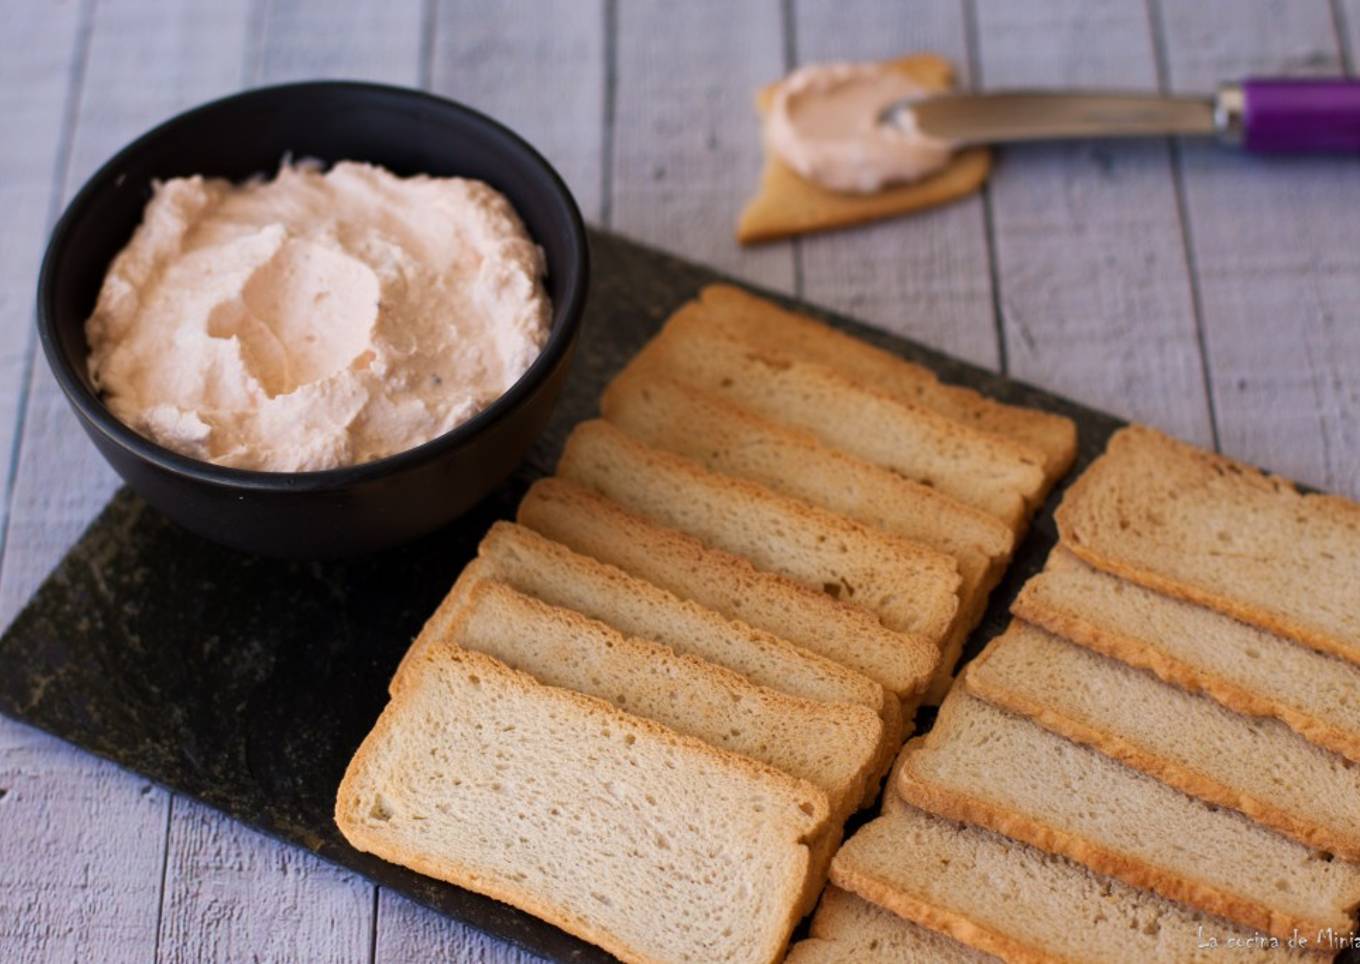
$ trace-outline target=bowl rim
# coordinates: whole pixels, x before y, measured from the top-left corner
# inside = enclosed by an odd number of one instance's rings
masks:
[[[420,466],[465,443],[513,409],[545,380],[572,346],[583,316],[590,271],[590,249],[585,224],[574,197],[553,165],[523,137],[490,116],[457,101],[415,88],[356,80],[320,80],[255,87],[203,103],[164,120],[129,142],[96,170],[73,197],[54,226],[45,249],[38,278],[36,314],[40,343],[58,385],[86,424],[142,460],[172,474],[216,486],[247,491],[329,492],[366,483]],[[116,417],[67,362],[57,338],[54,307],[57,284],[56,254],[64,249],[69,234],[101,192],[118,181],[121,166],[165,132],[192,119],[242,102],[307,93],[320,90],[373,94],[427,104],[462,115],[525,156],[549,184],[580,255],[567,269],[570,276],[565,298],[552,305],[553,321],[543,347],[529,368],[500,396],[467,421],[417,446],[365,463],[313,471],[277,472],[222,466],[176,452],[138,433]]]

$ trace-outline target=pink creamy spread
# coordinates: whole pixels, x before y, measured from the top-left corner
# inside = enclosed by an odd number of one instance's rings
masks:
[[[177,452],[221,465],[268,471],[321,470],[381,458],[427,442],[474,416],[509,388],[538,357],[550,327],[550,304],[543,285],[545,259],[506,198],[482,182],[455,178],[399,177],[372,165],[344,161],[324,172],[314,165],[284,165],[273,179],[240,185],[196,176],[159,183],[132,240],[112,262],[87,327],[90,374],[113,414],[138,432]]]
[[[799,175],[828,189],[846,193],[873,193],[891,184],[914,181],[930,175],[949,163],[951,147],[916,130],[910,110],[903,113],[899,124],[880,124],[879,113],[894,101],[930,94],[902,72],[877,63],[832,63],[803,67],[776,85],[764,128],[768,147]]]

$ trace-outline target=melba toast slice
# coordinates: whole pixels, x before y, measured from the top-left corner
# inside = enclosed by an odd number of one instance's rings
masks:
[[[1312,744],[1278,721],[1242,716],[1209,699],[1163,683],[1154,676],[1017,620],[969,665],[964,682],[970,692],[1072,740],[1080,742],[1204,801],[1236,810],[1301,843],[1353,861],[1360,860],[1360,769],[1337,755]]]
[[[893,632],[867,611],[839,604],[820,589],[812,589],[783,576],[757,568],[744,558],[705,545],[698,539],[631,513],[588,488],[558,477],[536,481],[520,504],[517,521],[551,539],[723,615],[750,624],[860,672],[884,686],[901,700],[906,717],[912,714],[940,656],[932,642],[920,636]]]
[[[1072,419],[1049,412],[1000,402],[970,388],[943,382],[930,368],[909,361],[801,313],[793,312],[734,285],[714,284],[703,288],[699,299],[714,327],[757,345],[776,345],[782,352],[830,367],[852,380],[998,436],[1011,439],[1042,452],[1050,485],[1069,471],[1077,451],[1077,429]]]
[[[662,330],[629,365],[628,371],[655,370],[717,395],[761,417],[807,431],[825,443],[871,463],[883,466],[993,515],[1017,532],[1023,529],[1033,508],[1040,502],[1047,484],[1042,453],[861,384],[825,365],[789,356],[775,343],[754,345],[710,325],[705,307],[692,301],[673,314]]]
[[[795,923],[810,867],[809,841],[825,835],[829,808],[820,789],[575,692],[545,686],[489,657],[442,643],[420,653],[407,686],[391,701],[351,761],[336,798],[335,819],[350,845],[426,875],[504,901],[629,961],[764,962],[779,956]],[[670,868],[687,868],[682,878]]]
[[[1360,899],[1360,866],[1340,860],[1326,860],[1315,850],[1272,832],[1242,815],[1195,799],[1157,780],[973,696],[956,686],[943,704],[933,730],[913,743],[895,784],[905,801],[951,819],[965,820],[1087,865],[1096,871],[1286,940],[1298,932],[1314,934],[1321,930],[1348,931]]]
[[[1360,665],[1320,653],[1205,607],[1167,596],[1092,568],[1059,547],[1051,553],[1045,570],[1029,580],[1011,606],[1014,614],[1081,645],[1157,675],[1160,679],[1191,692],[1202,693],[1242,714],[1278,719],[1312,742],[1360,764]]]
[[[576,552],[519,524],[497,521],[480,543],[477,558],[467,567],[441,609],[457,610],[471,586],[482,580],[493,580],[541,601],[592,618],[626,635],[654,642],[736,672],[754,684],[794,696],[831,704],[844,703],[867,707],[884,721],[879,752],[864,792],[872,798],[902,739],[901,701],[867,676],[743,623],[732,620],[609,565]],[[438,628],[418,639],[412,651],[439,632]]]
[[[1161,592],[1204,605],[1322,652],[1360,663],[1360,504],[1336,496],[1300,494],[1290,482],[1179,441],[1147,427],[1129,427],[1115,434],[1105,452],[1067,492],[1056,516],[1062,543],[1091,565]]]
[[[633,370],[614,379],[600,402],[606,419],[648,445],[692,459],[713,471],[748,480],[951,556],[957,564],[961,581],[959,610],[945,640],[933,688],[946,689],[967,635],[980,619],[991,590],[1004,571],[1013,539],[1009,530],[995,518],[897,474],[826,446],[809,434],[762,419],[715,396],[659,373]]]
[[[809,936],[790,948],[785,964],[865,964],[870,961],[891,964],[998,964],[996,958],[962,944],[940,933],[923,927],[833,885],[828,885],[810,924]]]
[[[881,685],[864,675],[754,627],[730,619],[612,566],[578,553],[523,526],[503,521],[494,524],[479,546],[477,562],[485,576],[549,604],[569,609],[604,623],[626,635],[652,640],[740,673],[754,683],[806,699],[863,705],[880,714],[893,703]]]
[[[479,580],[460,589],[464,598],[446,638],[459,646],[483,652],[544,683],[592,696],[686,734],[812,782],[826,790],[834,814],[846,817],[860,800],[877,758],[882,725],[876,714],[864,707],[804,700],[755,685],[731,671],[649,641],[625,636],[585,616],[530,598],[502,584]],[[403,677],[393,685],[396,692],[407,684]]]
[[[558,465],[558,475],[592,488],[626,508],[752,561],[756,565],[826,592],[838,600],[876,614],[888,629],[921,634],[940,646],[952,626],[959,607],[960,578],[954,560],[939,552],[871,529],[845,518],[742,480],[720,476],[687,459],[643,445],[609,423],[597,420],[579,424],[569,437]]]
[[[975,948],[1008,961],[1132,964],[1167,961],[1215,964],[1226,958],[1256,964],[1319,959],[1281,947],[1272,949],[1253,942],[1254,932],[1092,872],[1084,866],[978,827],[931,815],[887,796],[885,815],[861,828],[835,856],[832,873],[836,885],[920,925],[933,928]],[[1207,947],[1210,937],[1219,946]]]

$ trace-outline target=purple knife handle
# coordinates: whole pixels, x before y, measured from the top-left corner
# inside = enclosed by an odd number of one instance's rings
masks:
[[[1258,79],[1245,80],[1241,86],[1241,144],[1247,151],[1266,153],[1360,152],[1360,80],[1334,78]]]

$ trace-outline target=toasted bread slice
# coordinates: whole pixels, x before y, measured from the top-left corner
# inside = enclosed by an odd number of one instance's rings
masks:
[[[859,802],[876,759],[883,725],[875,713],[861,706],[805,700],[759,686],[726,669],[650,641],[624,635],[584,615],[548,604],[466,570],[450,593],[461,600],[445,638],[463,647],[485,653],[545,683],[603,699],[620,708],[809,781],[826,790],[833,814],[848,815]],[[404,670],[392,684],[396,693],[409,683]]]
[[[808,431],[830,446],[892,470],[993,515],[1018,532],[1026,525],[1030,511],[1041,501],[1046,485],[1042,453],[859,383],[824,365],[789,356],[777,345],[753,345],[711,324],[711,312],[693,301],[674,313],[661,331],[628,366],[627,372],[658,371],[723,397],[761,417]]]
[[[815,504],[835,501],[836,510],[955,557],[966,580],[981,582],[990,566],[1005,566],[1014,548],[1014,533],[993,516],[903,476],[820,442],[814,434],[761,417],[723,398],[660,372],[622,372],[608,385],[600,401],[604,418],[650,446],[669,450],[729,475],[747,478]],[[836,488],[851,488],[856,491],[837,497],[832,494]]]
[[[1290,482],[1187,444],[1146,427],[1130,427],[1115,434],[1106,451],[1067,492],[1056,514],[1062,543],[1089,564],[1158,591],[1204,605],[1317,650],[1360,663],[1360,504],[1331,495],[1301,495]]]
[[[798,907],[803,914],[812,908],[840,839],[842,823],[859,807],[882,772],[883,722],[866,707],[804,700],[758,686],[729,670],[649,641],[625,636],[580,614],[535,600],[502,584],[480,579],[476,563],[465,570],[449,595],[456,600],[447,638],[464,647],[486,653],[546,683],[604,699],[617,707],[816,784],[826,792],[833,817],[824,836],[810,841],[812,870]],[[407,684],[400,668],[391,688],[397,693]],[[415,649],[430,644],[418,640]]]
[[[393,695],[421,647],[448,636],[473,587],[489,580],[550,604],[579,613],[621,632],[665,645],[674,650],[742,674],[754,684],[806,699],[863,706],[873,711],[884,722],[879,751],[865,790],[865,806],[875,798],[882,779],[904,737],[901,701],[866,676],[745,625],[731,621],[598,561],[571,551],[524,527],[502,522],[492,527],[492,548],[469,563],[402,659],[388,686]],[[538,561],[561,563],[551,573],[516,564],[538,548],[527,540],[561,551],[545,555]],[[618,574],[626,582],[593,583],[587,567],[598,567]],[[607,605],[610,589],[638,591],[619,606]],[[664,605],[654,606],[659,600],[672,600],[681,607],[679,615]],[[609,609],[615,616],[613,623],[597,613]]]
[[[625,508],[701,539],[704,543],[747,558],[758,567],[823,590],[840,601],[872,612],[890,629],[921,634],[941,646],[959,610],[957,563],[941,552],[876,531],[838,515],[742,480],[721,476],[688,459],[644,445],[604,420],[582,422],[570,435],[558,465],[558,475],[592,488]]]
[[[525,527],[509,522],[496,522],[481,542],[477,559],[469,567],[460,583],[489,578],[547,603],[581,613],[606,624],[624,634],[650,640],[737,672],[756,684],[794,696],[830,703],[848,703],[868,707],[884,721],[879,760],[866,793],[876,797],[879,783],[901,742],[901,704],[897,698],[866,676],[763,631],[725,617],[602,562],[576,552]],[[461,593],[450,593],[441,610],[455,610],[461,603]]]
[[[955,560],[960,574],[960,611],[948,635],[932,688],[942,697],[968,634],[982,616],[988,595],[1005,570],[1013,543],[1013,533],[996,518],[897,474],[824,445],[808,433],[764,420],[718,397],[659,373],[634,371],[615,378],[600,401],[604,417],[644,443],[691,459],[711,470],[750,481],[947,554]]]
[[[840,331],[805,314],[793,312],[738,287],[726,284],[711,284],[702,290],[699,301],[709,311],[715,325],[757,345],[777,345],[782,352],[830,367],[854,381],[937,412],[959,422],[1022,443],[1043,453],[1045,471],[1050,484],[1068,472],[1077,452],[1077,430],[1072,419],[1041,410],[1002,403],[967,387],[943,383],[934,371]]]
[[[1347,931],[1360,900],[1360,865],[1322,858],[1316,851],[1266,829],[1241,814],[1215,807],[973,696],[956,686],[945,701],[930,735],[912,742],[895,787],[906,801],[950,819],[965,820],[1082,863],[1097,871],[1286,940],[1298,932]]]
[[[1284,948],[1263,947],[1250,931],[1095,873],[1085,867],[982,828],[936,817],[899,801],[848,840],[834,859],[832,872],[836,885],[918,924],[938,930],[978,950],[1021,964],[1076,964],[1095,960],[1117,964],[1168,961],[1216,964],[1230,948],[1234,960],[1264,963],[1321,959]]]
[[[867,675],[900,697],[906,717],[911,716],[939,657],[935,645],[921,636],[892,632],[866,611],[838,603],[825,594],[776,574],[760,570],[741,557],[708,547],[693,537],[659,525],[626,510],[593,491],[564,479],[550,478],[535,482],[520,504],[517,521],[544,536],[730,618],[750,624]]]
[[[407,685],[389,704],[349,764],[336,799],[335,820],[350,845],[416,871],[511,904],[629,961],[766,962],[779,956],[797,919],[810,868],[809,842],[825,835],[830,816],[825,795],[813,785],[617,709],[603,701],[541,684],[489,657],[442,642],[421,651]]]
[[[893,703],[882,686],[860,673],[753,627],[728,618],[605,563],[576,552],[514,522],[496,522],[482,541],[478,557],[486,576],[550,604],[570,609],[607,624],[626,635],[649,639],[728,668],[758,684],[809,700],[863,705],[881,714],[885,705]]]
[[[966,946],[942,934],[922,927],[831,884],[826,889],[811,922],[809,936],[791,946],[786,964],[998,964],[997,958]]]
[[[1045,571],[1029,580],[1011,606],[1014,614],[1076,643],[1136,667],[1151,671],[1164,681],[1191,692],[1201,693],[1242,714],[1278,719],[1313,743],[1360,763],[1360,667],[1345,660],[1317,652],[1204,607],[1167,596],[1087,566],[1060,547],[1051,552]]]
[[[1206,802],[1236,810],[1301,843],[1353,861],[1360,860],[1360,769],[1339,756],[1312,744],[1276,720],[1244,717],[1205,697],[1194,695],[1159,681],[1155,676],[1071,643],[1034,626],[1017,621],[968,666],[964,682],[970,692],[1075,741],[1080,742]]]

